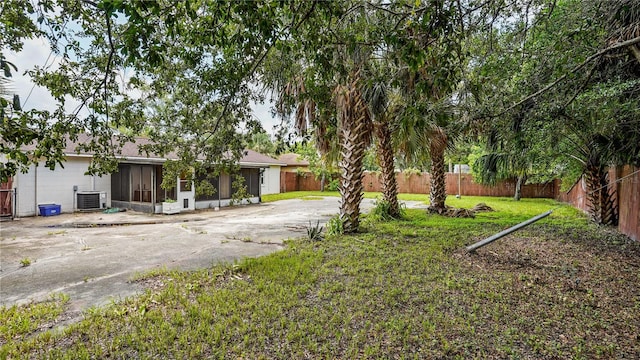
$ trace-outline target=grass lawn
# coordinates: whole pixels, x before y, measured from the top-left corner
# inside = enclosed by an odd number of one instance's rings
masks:
[[[285,358],[461,358],[640,358],[640,246],[613,230],[590,225],[582,214],[567,206],[560,207],[550,217],[477,251],[474,255],[467,254],[463,247],[557,205],[554,201],[466,197],[446,200],[451,206],[470,207],[482,201],[498,211],[480,214],[474,219],[447,218],[407,209],[405,219],[383,223],[364,218],[362,232],[352,236],[329,237],[321,242],[289,241],[285,250],[263,257],[194,272],[158,272],[135,279],[149,287],[148,293],[108,307],[86,312],[85,319],[58,332],[45,331],[65,309],[66,297],[60,296],[45,304],[0,309],[0,358]],[[302,196],[320,196],[312,192]]]
[[[293,191],[295,192],[290,192],[275,194],[268,194],[261,197],[262,202],[268,202],[291,199],[314,200],[323,197],[340,197],[339,191]],[[428,195],[424,194],[399,194],[399,199],[402,200],[428,201]],[[364,192],[364,198],[369,198],[374,199],[382,196],[380,192]]]

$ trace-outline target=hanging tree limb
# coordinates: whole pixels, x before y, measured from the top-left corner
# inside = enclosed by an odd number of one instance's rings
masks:
[[[611,51],[621,48],[634,45],[640,42],[640,36],[621,42],[617,43],[590,56],[581,63],[576,66],[570,71],[557,79],[543,88],[528,96],[522,99],[518,102],[493,117],[498,117],[503,115],[526,102],[538,96],[554,87],[567,78],[569,75],[578,71],[594,60]]]

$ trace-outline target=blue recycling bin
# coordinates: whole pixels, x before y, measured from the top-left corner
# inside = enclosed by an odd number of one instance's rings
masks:
[[[42,205],[38,205],[40,214],[42,216],[52,216],[59,215],[61,211],[61,205],[55,204],[40,204]]]

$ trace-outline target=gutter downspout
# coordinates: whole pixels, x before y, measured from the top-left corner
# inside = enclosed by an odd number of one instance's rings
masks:
[[[259,192],[258,190],[259,203],[262,203],[261,195],[262,191],[262,184],[264,180],[266,169],[264,168],[262,168],[259,170],[258,187]],[[268,183],[267,186],[269,185]]]
[[[37,168],[38,170],[38,164],[35,165],[34,176],[34,212],[35,212],[34,216],[38,216],[38,177],[38,173]]]
[[[15,187],[13,193],[13,206],[12,219],[17,218],[17,214],[18,206],[17,202],[18,200],[18,189],[19,188]]]

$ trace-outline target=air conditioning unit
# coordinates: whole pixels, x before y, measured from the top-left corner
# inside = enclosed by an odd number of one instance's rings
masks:
[[[106,207],[107,198],[106,196],[106,192],[102,191],[78,191],[77,196],[76,204],[78,210],[91,210],[102,209]]]

